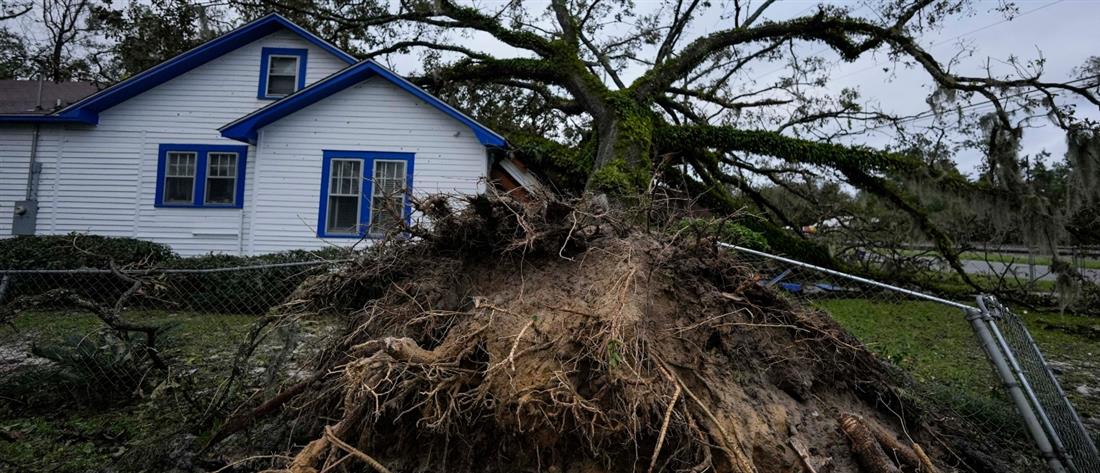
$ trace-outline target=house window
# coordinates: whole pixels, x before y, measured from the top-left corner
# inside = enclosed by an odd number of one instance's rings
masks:
[[[242,208],[244,184],[243,180],[247,151],[247,146],[216,145],[162,144],[159,152],[155,207],[228,208]]]
[[[207,156],[207,175],[206,173],[204,204],[233,204],[235,200],[235,194],[237,175],[237,161],[238,157],[236,153],[210,152]]]
[[[413,155],[408,153],[350,151],[326,151],[323,158],[321,193],[321,205],[318,221],[318,237],[381,237],[391,232],[409,218],[410,210],[407,197],[411,189],[412,181]]]
[[[259,92],[258,97],[262,99],[277,99],[291,94],[304,87],[306,67],[306,62],[308,51],[304,49],[278,48],[262,48]]]
[[[359,159],[333,159],[331,165],[327,213],[326,232],[333,234],[351,234],[355,235],[359,234],[361,195],[361,185],[363,180],[362,167],[363,161]]]
[[[407,175],[405,161],[383,160],[374,160],[373,167],[372,192],[370,222],[370,234],[383,235],[394,229],[399,221],[403,220],[405,204]]]
[[[164,179],[164,202],[169,204],[176,203],[192,203],[194,199],[194,186],[196,174],[197,154],[193,152],[185,152],[173,151],[166,154],[167,166]]]

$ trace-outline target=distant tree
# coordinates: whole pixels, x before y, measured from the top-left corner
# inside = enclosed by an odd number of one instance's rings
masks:
[[[89,67],[87,59],[78,49],[86,46],[87,21],[93,5],[92,0],[42,0],[38,7],[41,23],[46,32],[46,38],[34,52],[38,68],[46,79],[57,82],[75,79],[87,78],[89,74]]]
[[[90,23],[106,41],[106,46],[100,49],[95,60],[100,78],[106,82],[115,82],[147,69],[207,41],[221,33],[221,12],[214,8],[197,4],[188,0],[132,0],[123,9],[116,9],[108,4],[97,5],[92,8]]]
[[[22,37],[13,33],[7,29],[0,29],[0,79],[24,79],[29,78],[34,75],[34,69],[32,65],[31,56]]]

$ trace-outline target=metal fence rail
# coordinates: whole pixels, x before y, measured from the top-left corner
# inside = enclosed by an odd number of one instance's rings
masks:
[[[969,322],[978,342],[974,346],[991,364],[1023,424],[1051,469],[1056,472],[1085,473],[1100,472],[1100,456],[1088,432],[1022,321],[1006,307],[989,296],[978,296],[976,306],[950,300],[913,290],[763,252],[725,243],[718,245],[754,259],[764,285],[774,286],[792,293],[823,298],[856,297],[884,303],[896,302],[901,299],[922,300],[950,309],[958,323]]]

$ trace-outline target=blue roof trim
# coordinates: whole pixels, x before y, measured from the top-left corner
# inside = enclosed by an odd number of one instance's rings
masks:
[[[76,114],[72,116],[65,117],[53,115],[0,115],[0,123],[81,123],[94,125],[98,123],[98,116],[91,116],[87,114]]]
[[[313,84],[308,87],[226,125],[219,129],[223,137],[255,144],[259,129],[307,106],[376,75],[385,79],[470,128],[482,145],[492,147],[505,147],[506,141],[502,136],[482,125],[446,103],[372,60],[368,59]]]
[[[221,36],[88,97],[58,112],[55,116],[88,123],[97,123],[98,113],[146,91],[169,80],[249,43],[282,29],[286,29],[300,36],[312,44],[334,55],[349,64],[355,64],[355,58],[279,15],[272,13],[242,26]]]

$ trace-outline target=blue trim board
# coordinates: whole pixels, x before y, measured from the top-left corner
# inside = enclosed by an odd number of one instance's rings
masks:
[[[239,145],[168,144],[160,144],[158,152],[157,176],[154,206],[160,208],[225,208],[238,209],[243,208],[245,183],[245,176],[248,147]],[[235,196],[233,204],[204,204],[205,190],[205,182],[207,170],[207,155],[212,152],[232,152],[238,154]],[[195,186],[191,204],[163,203],[166,168],[166,159],[168,151],[196,152],[196,163]]]
[[[282,48],[262,47],[261,54],[258,95],[258,99],[276,100],[285,97],[285,95],[279,95],[273,96],[267,94],[267,84],[270,66],[270,58],[272,55],[279,56],[294,56],[298,57],[297,83],[296,82],[295,92],[304,88],[307,70],[308,50],[297,48]]]
[[[63,117],[52,115],[0,115],[0,123],[80,123],[93,125],[98,123],[98,116],[85,116]]]
[[[350,65],[356,62],[355,58],[290,21],[277,14],[273,13],[253,21],[219,37],[205,43],[104,90],[90,96],[64,109],[51,117],[73,121],[94,124],[98,121],[98,113],[120,103],[251,42],[283,29],[293,32],[312,44],[332,54]]]
[[[406,186],[407,192],[411,193],[413,186],[414,167],[415,157],[413,153],[368,151],[323,150],[323,156],[317,231],[317,236],[321,238],[352,238],[361,239],[373,237],[368,234],[371,208],[371,198],[373,190],[373,177],[374,161],[379,160],[397,160],[404,161],[406,165]],[[360,188],[360,200],[359,231],[354,234],[330,234],[326,232],[327,222],[327,204],[329,193],[331,163],[335,159],[357,159],[362,160],[362,184]],[[406,223],[410,223],[412,210],[411,199],[406,197],[405,202],[404,215]]]
[[[469,127],[482,145],[493,147],[503,147],[507,144],[503,137],[477,122],[456,109],[372,60],[368,59],[313,84],[292,95],[271,104],[220,128],[223,137],[255,144],[259,129],[316,102],[374,76],[380,76],[393,84]]]

